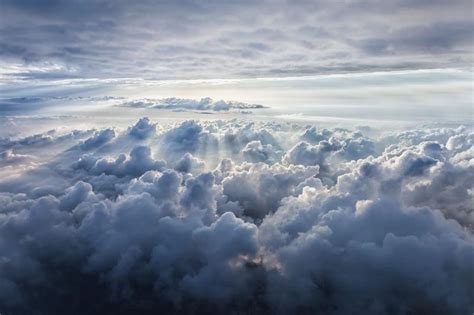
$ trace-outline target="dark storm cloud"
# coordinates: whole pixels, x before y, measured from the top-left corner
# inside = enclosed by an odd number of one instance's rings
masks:
[[[62,76],[103,77],[191,78],[298,75],[339,72],[425,68],[460,67],[469,65],[472,60],[472,5],[470,1],[304,1],[266,1],[262,2],[242,1],[143,1],[14,1],[2,0],[0,15],[0,54],[6,67],[13,65],[58,65]],[[25,71],[15,71],[23,76],[48,77],[44,72],[29,72],[25,66]]]

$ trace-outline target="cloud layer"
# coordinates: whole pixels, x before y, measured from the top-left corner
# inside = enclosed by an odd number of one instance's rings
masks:
[[[0,53],[4,75],[11,77],[57,78],[72,77],[131,77],[188,79],[246,77],[266,77],[391,70],[430,68],[469,67],[472,62],[472,1],[408,1],[404,0],[388,1],[263,1],[201,1],[197,0],[175,1],[116,1],[96,0],[80,1],[50,0],[41,2],[29,0],[23,1],[3,0],[0,21]]]
[[[208,97],[199,100],[175,98],[155,99],[151,99],[135,100],[123,103],[118,106],[137,108],[162,109],[181,111],[187,110],[206,111],[213,111],[217,112],[224,111],[230,111],[234,110],[247,111],[253,109],[261,109],[266,107],[258,104],[249,104],[240,102],[219,100],[220,101],[215,101]]]
[[[474,210],[472,206],[474,174],[473,132],[466,127],[413,130],[370,137],[371,130],[323,129],[313,126],[271,123],[245,123],[236,121],[186,122],[160,126],[143,117],[136,124],[124,129],[111,128],[63,133],[56,131],[25,138],[3,139],[0,143],[2,169],[23,166],[22,171],[0,181],[0,307],[5,314],[46,313],[212,313],[216,312],[330,314],[470,314],[473,310]]]

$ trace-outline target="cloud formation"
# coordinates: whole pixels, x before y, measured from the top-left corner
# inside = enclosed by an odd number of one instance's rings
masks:
[[[252,109],[261,109],[266,107],[258,104],[249,104],[240,102],[219,100],[220,101],[215,101],[208,97],[198,100],[174,98],[134,100],[120,104],[119,106],[138,108],[160,109],[177,110],[185,110],[208,111],[213,111],[220,112],[218,111],[241,110],[246,111]]]
[[[44,79],[82,77],[98,77],[102,78],[133,77],[168,79],[184,79],[295,76],[317,74],[436,68],[470,67],[472,60],[472,3],[468,1],[413,1],[399,0],[387,2],[378,0],[338,2],[325,0],[311,1],[265,1],[261,2],[241,1],[148,1],[68,1],[64,0],[32,1],[16,1],[4,0],[2,4],[0,24],[0,54],[5,75],[11,78],[31,78]],[[413,18],[423,15],[423,20]]]
[[[112,313],[116,312],[149,313],[244,312],[254,314],[262,313],[341,314],[350,312],[370,314],[468,314],[473,311],[474,210],[472,206],[472,184],[474,180],[473,131],[465,127],[412,130],[370,137],[359,131],[273,123],[247,123],[232,121],[186,122],[160,127],[148,119],[143,118],[127,129],[108,129],[61,134],[53,131],[30,138],[3,140],[0,144],[3,159],[14,166],[25,162],[18,158],[34,151],[36,167],[0,181],[0,309],[6,313]],[[41,160],[45,150],[55,150],[55,160]],[[237,145],[237,150],[230,149],[228,144]]]

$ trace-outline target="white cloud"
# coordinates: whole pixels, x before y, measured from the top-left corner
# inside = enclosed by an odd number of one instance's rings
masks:
[[[143,117],[132,127],[128,130],[130,135],[139,139],[143,139],[151,136],[155,134],[156,130],[156,124],[151,123],[149,119],[147,117]]]
[[[247,111],[251,109],[261,109],[266,107],[258,104],[249,104],[240,102],[219,100],[215,101],[208,97],[199,100],[175,98],[155,99],[132,100],[121,104],[119,106],[138,108],[160,109],[177,110],[213,111],[219,112],[220,111],[233,111],[238,110]]]
[[[92,136],[84,141],[80,146],[81,149],[86,150],[94,149],[103,145],[113,139],[116,135],[114,130],[112,129],[104,129],[97,132]]]
[[[203,170],[205,169],[206,165],[204,161],[200,159],[193,156],[189,153],[187,153],[183,155],[183,156],[176,164],[174,168],[178,171],[186,173],[195,172],[193,173],[198,173]]]
[[[200,306],[215,312],[222,310],[281,313],[323,312],[333,314],[352,312],[368,314],[399,313],[433,313],[454,314],[467,313],[472,310],[474,242],[473,230],[472,185],[474,174],[472,135],[468,128],[443,128],[412,130],[371,138],[349,130],[312,128],[263,123],[246,124],[235,121],[186,122],[162,126],[165,132],[157,133],[153,121],[143,119],[129,128],[69,133],[64,136],[52,131],[31,138],[3,141],[0,145],[2,151],[14,149],[43,157],[45,151],[53,151],[54,160],[39,160],[42,165],[0,182],[0,284],[0,304],[2,309],[16,313],[37,311],[47,313],[62,309],[91,313],[120,310],[192,313]],[[80,295],[81,302],[71,304]]]
[[[243,156],[247,161],[255,163],[258,162],[267,162],[271,164],[275,163],[277,161],[279,152],[275,150],[271,144],[262,144],[259,140],[255,140],[248,143],[247,144],[242,151]]]

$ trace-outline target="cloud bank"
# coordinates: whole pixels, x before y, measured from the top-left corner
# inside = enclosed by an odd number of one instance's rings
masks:
[[[237,121],[185,122],[159,126],[145,117],[129,128],[77,131],[64,134],[54,131],[32,137],[3,139],[0,143],[2,162],[11,165],[35,163],[15,176],[4,177],[0,182],[0,309],[4,314],[117,313],[175,313],[188,314],[226,312],[257,314],[265,313],[334,314],[470,314],[474,309],[474,210],[472,206],[474,174],[474,134],[467,127],[412,130],[368,137],[364,130],[328,129],[295,124],[247,123]],[[54,151],[54,157],[42,158],[46,151]]]
[[[199,100],[175,98],[155,99],[134,100],[120,104],[119,106],[137,108],[160,109],[177,110],[175,111],[184,110],[209,111],[216,111],[214,112],[237,110],[247,111],[253,109],[262,109],[266,107],[258,104],[249,104],[240,102],[219,100],[220,101],[215,101],[208,97]]]

